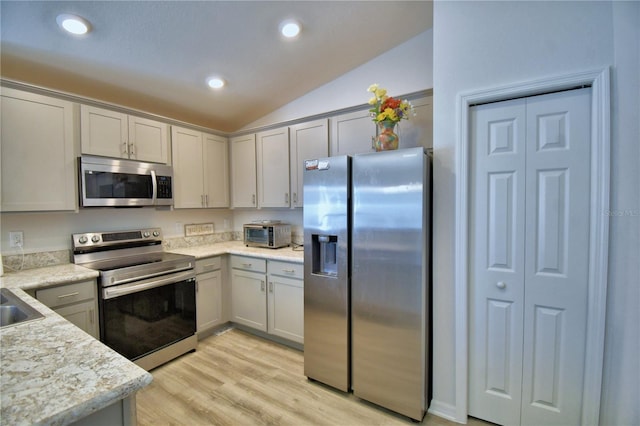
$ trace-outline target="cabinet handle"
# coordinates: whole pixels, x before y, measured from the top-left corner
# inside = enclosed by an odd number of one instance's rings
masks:
[[[208,207],[208,194],[205,194],[205,206]]]
[[[261,280],[261,291],[264,291],[265,289],[265,281],[263,280]]]
[[[204,201],[204,196],[205,195],[201,194],[201,206],[205,207],[203,206],[205,206]]]
[[[287,193],[285,193],[285,204],[288,204],[289,202],[289,194]]]
[[[296,203],[298,202],[297,195],[297,193],[293,193],[293,202]]]
[[[69,297],[77,296],[80,293],[78,292],[74,292],[72,293],[66,294],[57,296],[58,299],[61,299]]]
[[[130,143],[129,146],[129,155],[131,156],[135,156],[135,147],[134,143]]]
[[[252,194],[252,204],[255,205],[256,203],[256,195],[254,194]]]
[[[273,283],[271,282],[269,282],[269,292],[272,293],[273,293]]]
[[[246,268],[250,268],[252,267],[252,263],[242,263],[242,266]]]
[[[285,273],[291,274],[295,273],[295,269],[283,269],[281,270]]]
[[[95,320],[94,315],[94,309],[90,309],[89,312],[89,319],[91,324],[93,324]]]
[[[496,287],[500,289],[504,289],[506,287],[506,283],[502,281],[500,281],[496,283]]]
[[[128,155],[128,144],[125,140],[125,142],[123,142],[123,147],[122,154],[124,155]]]

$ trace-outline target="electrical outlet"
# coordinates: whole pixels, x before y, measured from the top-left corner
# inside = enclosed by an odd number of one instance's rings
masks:
[[[12,248],[19,247],[23,247],[23,232],[21,231],[12,231],[9,233],[10,247]]]

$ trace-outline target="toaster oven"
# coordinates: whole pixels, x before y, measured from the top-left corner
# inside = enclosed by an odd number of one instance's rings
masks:
[[[268,221],[266,222],[257,222],[243,225],[244,241],[246,246],[270,248],[278,248],[292,245],[291,244],[291,227],[289,224],[277,222]]]

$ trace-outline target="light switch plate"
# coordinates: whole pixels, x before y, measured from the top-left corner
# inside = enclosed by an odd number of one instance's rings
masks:
[[[184,226],[185,232],[185,236],[189,237],[190,236],[208,235],[214,233],[214,223],[203,223],[201,224],[189,224]]]

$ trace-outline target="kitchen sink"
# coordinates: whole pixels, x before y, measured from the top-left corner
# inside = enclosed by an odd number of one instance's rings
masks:
[[[19,324],[44,317],[39,311],[29,305],[18,297],[8,289],[2,288],[0,291],[0,327],[2,327]]]

